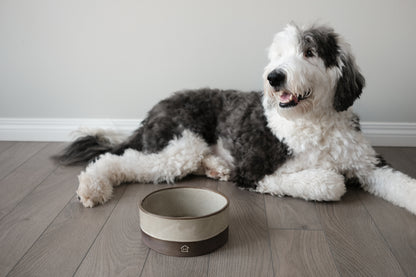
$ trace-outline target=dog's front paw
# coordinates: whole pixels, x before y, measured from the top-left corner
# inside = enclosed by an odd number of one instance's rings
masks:
[[[206,176],[210,178],[216,179],[222,181],[228,181],[230,178],[230,170],[226,162],[219,158],[220,157],[213,156],[209,156],[202,161],[204,171]]]
[[[108,181],[96,178],[83,171],[78,177],[79,181],[79,185],[76,192],[80,201],[84,207],[88,207],[91,208],[99,204],[103,204],[111,198],[112,194],[112,185]]]
[[[321,169],[308,169],[297,172],[285,174],[279,174],[266,176],[263,180],[260,181],[256,189],[257,192],[266,193],[279,196],[286,195],[302,198],[306,200],[325,201],[339,201],[346,191],[343,176],[333,171]]]
[[[205,175],[210,178],[216,179],[222,181],[228,181],[230,178],[230,171],[228,168],[221,165],[220,165],[215,168],[206,168],[205,171]]]

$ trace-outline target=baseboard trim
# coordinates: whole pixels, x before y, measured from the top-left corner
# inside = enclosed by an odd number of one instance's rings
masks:
[[[367,139],[375,146],[393,146],[412,147],[416,147],[416,123],[404,123],[398,122],[394,123],[384,122],[362,122],[361,125],[362,130]]]
[[[140,120],[134,119],[94,119],[68,118],[55,118],[51,119],[45,118],[0,118],[0,140],[17,141],[69,141],[74,139],[74,132],[80,128],[98,128],[115,130],[127,134],[132,132],[140,125]]]
[[[83,119],[79,118],[75,119],[71,118],[67,119],[63,118],[54,119],[40,118],[0,118],[0,140],[5,141],[70,141],[73,137],[72,133],[81,127],[90,128],[98,128],[115,130],[125,134],[133,132],[139,125],[141,119]],[[397,123],[375,122],[362,122],[361,126],[364,134],[374,146],[399,146],[416,147],[416,123]]]

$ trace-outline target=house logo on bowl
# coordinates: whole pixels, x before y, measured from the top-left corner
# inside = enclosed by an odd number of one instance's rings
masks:
[[[184,245],[180,247],[180,252],[183,253],[188,253],[190,249],[190,247],[186,245]]]

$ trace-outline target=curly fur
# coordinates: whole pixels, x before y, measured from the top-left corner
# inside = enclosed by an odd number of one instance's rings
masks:
[[[127,139],[120,143],[105,134],[97,133],[80,138],[68,147],[57,159],[66,163],[91,162],[79,177],[80,184],[77,193],[84,206],[91,207],[111,199],[112,187],[124,182],[172,182],[189,174],[201,174],[215,179],[232,181],[240,186],[257,192],[298,197],[308,200],[328,201],[339,200],[346,191],[345,183],[349,180],[358,180],[366,190],[416,214],[416,181],[402,173],[392,170],[382,158],[376,153],[360,131],[359,117],[352,112],[351,106],[361,95],[365,82],[348,45],[334,30],[326,26],[299,27],[289,24],[284,30],[276,35],[269,49],[269,62],[264,71],[264,92],[246,92],[230,90],[200,89],[178,92],[154,106],[136,131]]]

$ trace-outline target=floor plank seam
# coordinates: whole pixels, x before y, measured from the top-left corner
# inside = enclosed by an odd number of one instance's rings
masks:
[[[41,148],[33,154],[28,157],[14,168],[14,169],[1,178],[0,177],[0,181],[1,181],[6,178],[13,173],[24,164],[29,160],[36,155],[50,144],[48,143],[46,143],[44,147]]]
[[[144,269],[148,260],[149,255],[151,250],[150,249],[149,247],[147,250],[147,252],[144,263],[143,264],[142,268],[140,272],[139,277],[142,277],[143,275]]]
[[[274,227],[270,227],[267,229],[274,230],[281,230],[285,231],[283,230],[294,231],[323,231],[323,229],[309,228],[286,228]]]
[[[274,229],[273,228],[269,228],[269,224],[268,219],[266,205],[266,199],[263,194],[263,201],[265,217],[267,230],[267,234],[268,244],[270,252],[270,257],[272,266],[273,276],[276,276],[275,266],[274,263],[272,247],[271,237],[270,230]]]
[[[207,264],[206,276],[208,277],[209,275],[210,261],[211,261],[210,257],[211,259],[211,254],[209,254],[207,258],[208,259]]]
[[[0,217],[0,221],[6,216],[8,215],[16,209],[19,205],[21,203],[37,188],[42,184],[46,181],[45,180],[58,170],[59,167],[60,169],[60,166],[56,166],[56,168],[42,180],[40,181],[38,185],[37,185],[29,192],[17,203],[14,206],[10,211]]]
[[[342,276],[339,267],[338,263],[336,261],[335,256],[331,247],[330,246],[327,234],[325,230],[322,226],[323,226],[321,218],[321,214],[318,212],[317,214],[320,225],[321,225],[322,231],[324,235],[325,241],[327,245],[331,255],[333,263],[334,263],[335,267],[337,272],[340,277]],[[315,210],[317,210],[317,203],[319,202],[314,202]]]
[[[6,277],[9,276],[9,275],[16,267],[25,256],[33,247],[37,242],[43,235],[46,231],[52,224],[56,219],[62,212],[70,203],[72,201],[73,197],[72,196],[64,206],[56,215],[45,228],[32,244],[19,259],[14,265],[11,269],[7,274]]]
[[[116,203],[115,202],[114,206],[103,224],[98,232],[96,236],[90,245],[84,256],[78,265],[74,272],[72,276],[74,277],[90,251],[99,236],[106,225],[111,216],[112,215],[120,200],[123,196],[126,190],[127,186],[123,186],[123,191]]]
[[[375,226],[378,232],[382,238],[385,244],[388,248],[390,252],[399,265],[402,272],[404,276],[408,276],[407,275],[401,263],[400,264],[400,259],[398,259],[384,235],[377,224],[372,215],[367,208],[365,204],[362,200],[360,196],[358,194],[358,198],[360,202],[369,216],[371,220]]]

